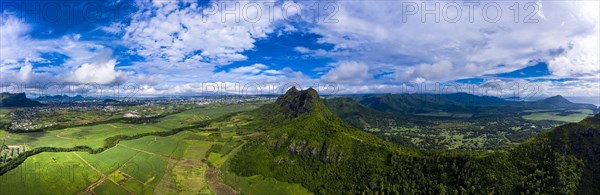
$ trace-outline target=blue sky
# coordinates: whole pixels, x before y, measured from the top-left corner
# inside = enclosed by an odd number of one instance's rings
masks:
[[[236,94],[236,85],[254,84],[280,86],[290,83],[304,87],[336,86],[336,93],[399,93],[405,91],[408,85],[461,85],[463,91],[480,93],[479,88],[493,84],[504,89],[506,94],[531,89],[521,87],[536,85],[536,94],[542,96],[555,95],[595,97],[600,95],[599,38],[600,4],[594,1],[571,2],[567,1],[467,1],[327,1],[196,1],[192,0],[152,1],[146,0],[132,1],[3,1],[0,13],[2,14],[0,59],[3,90],[36,88],[41,83],[91,83],[109,87],[135,82],[143,95],[195,95],[207,90],[206,85],[227,86],[222,89]],[[437,11],[427,14],[420,11],[433,9]],[[500,11],[498,16],[490,8]],[[22,87],[6,87],[17,84]]]

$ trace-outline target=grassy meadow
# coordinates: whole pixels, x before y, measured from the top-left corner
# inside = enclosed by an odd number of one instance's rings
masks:
[[[549,120],[559,121],[572,123],[581,121],[585,118],[590,116],[594,112],[588,109],[584,109],[562,110],[558,109],[556,110],[528,110],[524,112],[527,114],[522,116],[523,119],[534,121]]]

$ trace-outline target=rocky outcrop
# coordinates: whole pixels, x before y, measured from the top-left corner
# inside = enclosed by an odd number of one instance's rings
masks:
[[[282,113],[287,116],[293,118],[298,116],[309,111],[315,107],[320,101],[318,93],[314,89],[310,88],[306,90],[299,91],[294,87],[290,88],[285,94],[281,96],[276,100],[276,104],[282,108]]]

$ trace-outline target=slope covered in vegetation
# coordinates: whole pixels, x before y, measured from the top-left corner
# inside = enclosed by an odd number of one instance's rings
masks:
[[[363,132],[344,123],[329,111],[313,89],[299,91],[293,88],[274,103],[263,106],[252,113],[256,120],[243,128],[265,132],[260,135],[252,138],[230,161],[228,169],[241,176],[260,175],[291,183],[297,183],[318,194],[345,193],[359,193],[363,192],[448,194],[471,193],[532,193],[536,192],[551,193],[598,193],[598,174],[599,116],[584,121],[578,124],[565,125],[553,131],[542,134],[523,144],[507,150],[491,152],[461,152],[426,150],[402,147],[383,141],[372,135]]]

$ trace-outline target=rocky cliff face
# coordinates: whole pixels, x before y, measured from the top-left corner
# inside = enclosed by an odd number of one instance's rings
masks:
[[[282,109],[283,114],[289,117],[296,117],[313,109],[316,105],[320,103],[319,96],[315,89],[310,88],[306,90],[299,91],[294,87],[290,88],[285,94],[281,96],[276,100],[276,104],[280,106]]]

